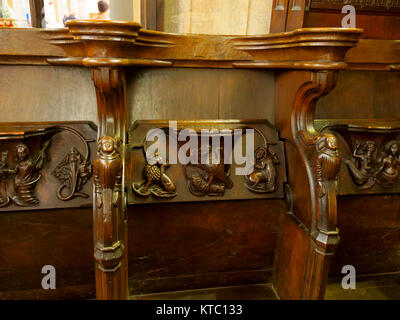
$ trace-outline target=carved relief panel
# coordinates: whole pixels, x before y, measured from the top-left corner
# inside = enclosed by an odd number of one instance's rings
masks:
[[[339,194],[359,194],[366,193],[370,194],[391,193],[396,193],[400,192],[400,121],[390,120],[383,121],[371,120],[342,120],[338,121],[322,120],[317,120],[317,126],[328,128],[337,132],[340,137],[341,150],[343,162],[340,169],[339,178]]]
[[[13,211],[43,209],[91,206],[92,190],[91,178],[92,174],[92,160],[95,153],[94,144],[96,137],[96,127],[91,123],[78,122],[58,123],[48,123],[11,124],[5,123],[0,125],[0,211]]]
[[[128,190],[128,203],[146,203],[161,201],[175,202],[269,198],[284,198],[283,184],[286,180],[283,142],[279,141],[277,131],[266,121],[257,120],[253,121],[219,120],[204,120],[200,121],[136,121],[129,130],[129,142],[127,147],[126,172],[126,185],[130,186]]]

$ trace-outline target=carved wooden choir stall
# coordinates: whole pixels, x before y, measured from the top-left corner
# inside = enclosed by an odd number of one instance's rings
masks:
[[[400,272],[399,172],[400,168],[399,71],[400,60],[399,31],[378,41],[366,21],[361,19],[364,30],[340,28],[337,11],[329,14],[330,2],[298,3],[300,8],[293,12],[294,3],[276,0],[273,9],[272,34],[256,36],[226,36],[165,33],[143,29],[137,22],[70,20],[64,30],[0,29],[0,53],[2,122],[0,129],[0,299],[35,298],[78,298],[123,299],[143,293],[260,283],[271,283],[280,299],[323,299],[328,278],[340,275],[342,265],[354,265],[360,274]],[[41,290],[41,267],[52,264],[57,270],[57,290]],[[176,154],[189,155],[185,144],[190,140],[199,147],[188,163],[176,163]],[[255,167],[239,175],[245,166],[235,155],[245,155],[253,143],[254,154],[249,155]],[[226,146],[233,146],[234,161],[227,161]],[[149,139],[150,132],[156,132],[166,140]],[[398,24],[399,15],[384,18]],[[209,164],[197,161],[202,157],[209,158]],[[204,130],[209,133],[205,140],[199,137]],[[216,141],[220,145],[216,150],[209,146]],[[225,162],[212,163],[213,156]],[[150,140],[159,142],[157,151]],[[286,18],[278,20],[284,9]],[[158,161],[149,162],[148,154]],[[320,18],[324,14],[336,19]]]

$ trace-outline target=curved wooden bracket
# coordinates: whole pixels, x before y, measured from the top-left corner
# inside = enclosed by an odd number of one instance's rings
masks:
[[[303,160],[307,173],[311,199],[309,211],[312,215],[312,224],[310,228],[312,243],[310,250],[305,283],[303,290],[303,299],[323,298],[325,281],[329,271],[329,256],[333,255],[336,246],[339,240],[338,231],[336,226],[337,216],[337,184],[336,180],[341,161],[336,138],[331,132],[318,132],[314,126],[314,113],[318,99],[327,94],[335,87],[337,79],[337,71],[319,71],[312,74],[311,80],[300,87],[295,97],[292,115],[292,132],[295,144]]]

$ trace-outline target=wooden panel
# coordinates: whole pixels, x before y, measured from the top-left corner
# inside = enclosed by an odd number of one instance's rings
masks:
[[[351,5],[355,7],[358,12],[370,13],[390,15],[398,13],[400,10],[400,3],[396,0],[389,2],[385,2],[377,0],[310,0],[309,6],[310,10],[339,10],[345,5]]]
[[[284,32],[286,29],[286,24],[289,1],[290,0],[273,0],[271,21],[270,32],[271,33],[277,33]]]
[[[58,298],[64,298],[68,296],[67,292],[75,298],[89,297],[94,291],[94,277],[92,229],[92,208],[86,209],[72,209],[29,212],[9,212],[0,214],[0,299],[7,298],[20,298],[26,297],[30,299],[43,296],[51,299]],[[56,290],[42,290],[41,281],[44,275],[40,272],[45,265],[53,265],[56,269]],[[82,285],[86,286],[84,290],[78,288]]]
[[[390,71],[392,65],[398,64],[400,55],[400,45],[398,41],[377,40],[361,39],[357,46],[349,50],[346,56],[346,62],[349,64],[347,70],[362,70],[369,71],[378,70]],[[386,76],[386,73],[381,73]]]
[[[273,73],[248,70],[174,69],[151,69],[128,73],[128,103],[131,121],[138,119],[206,119],[259,118],[270,119],[273,123],[273,78]],[[95,91],[90,79],[89,71],[84,68],[21,66],[17,67],[7,66],[0,66],[0,70],[8,76],[0,78],[0,96],[2,96],[2,117],[0,121],[8,122],[17,121],[60,121],[87,120],[97,123],[97,116],[95,96]],[[14,113],[15,107],[24,108],[24,113]]]
[[[360,197],[352,196],[344,196],[338,198],[338,227],[340,231],[341,240],[336,251],[336,253],[332,260],[330,272],[331,276],[340,276],[343,265],[353,265],[356,269],[357,274],[367,274],[391,272],[400,272],[400,253],[399,249],[400,243],[400,195],[369,195]]]
[[[93,123],[77,122],[54,122],[50,123],[6,123],[0,124],[0,151],[1,155],[0,164],[0,212],[77,207],[91,207],[92,201],[92,165],[96,151],[96,144],[97,128]]]
[[[185,68],[183,69],[150,69],[132,72],[128,73],[127,86],[127,101],[130,119],[130,123],[140,119],[146,120],[157,119],[185,120],[216,119],[268,119],[273,123],[274,115],[273,111],[274,97],[274,77],[272,72],[259,72],[251,70],[222,70]]]
[[[284,202],[280,200],[253,200],[249,201],[229,201],[198,203],[183,203],[138,205],[128,206],[129,238],[129,271],[131,292],[136,293],[199,288],[210,286],[236,285],[255,282],[268,279],[269,270],[272,266],[278,225],[278,215],[284,208]]]
[[[400,15],[394,16],[381,15],[373,13],[369,15],[367,14],[356,12],[356,27],[364,29],[364,33],[361,37],[365,39],[378,39],[395,40],[400,38]],[[303,27],[309,28],[314,27],[342,27],[342,20],[345,14],[341,14],[341,10],[338,9],[332,13],[328,12],[306,12],[304,18]]]
[[[254,200],[232,202],[177,204],[137,205],[128,207],[129,235],[129,269],[131,293],[135,294],[217,286],[263,283],[270,281],[278,225],[277,216],[284,208],[284,202],[280,200]],[[94,297],[94,268],[92,258],[93,247],[92,236],[92,209],[70,210],[4,213],[0,215],[0,299],[73,299],[90,298]],[[55,265],[57,274],[57,289],[46,291],[41,289],[41,268],[47,264]]]
[[[353,119],[360,118],[369,119],[400,118],[400,92],[398,89],[400,86],[400,73],[396,72],[360,71],[344,71],[339,74],[338,82],[336,86],[328,97],[322,97],[318,103],[316,111],[316,119]]]
[[[43,40],[44,33],[40,29],[6,28],[1,30],[1,38],[4,40],[0,42],[0,54],[5,55],[13,56],[14,59],[17,59],[24,55],[30,55],[38,57],[43,56],[61,56],[65,55],[62,49],[55,46]]]
[[[400,121],[387,119],[376,120],[372,119],[356,119],[352,120],[346,119],[339,119],[335,120],[319,120],[315,121],[317,129],[328,129],[337,133],[342,160],[342,164],[338,176],[338,194],[342,195],[359,194],[357,195],[372,194],[391,194],[400,192],[400,175],[398,172],[398,157],[400,153]]]
[[[0,73],[5,76],[0,77],[0,96],[2,97],[1,108],[1,122],[14,122],[51,121],[73,121],[80,120],[97,122],[97,117],[95,91],[90,78],[89,70],[82,68],[60,67],[18,66],[0,66]]]
[[[258,120],[225,120],[181,121],[177,122],[177,129],[176,133],[168,134],[174,128],[169,128],[170,122],[166,121],[136,121],[129,130],[129,142],[126,153],[126,185],[129,186],[128,193],[128,203],[177,202],[251,199],[284,198],[284,184],[286,180],[285,160],[283,142],[279,141],[278,134],[275,128],[266,121]],[[178,134],[184,129],[193,131],[197,134],[196,139],[197,146],[192,154],[198,152],[197,164],[184,165],[179,158],[175,164],[170,161],[178,156],[178,152],[189,140],[182,142],[178,141]],[[235,144],[237,137],[233,138],[234,129],[241,132],[242,142],[240,146],[244,155],[252,143],[255,148],[250,152],[254,155],[254,159],[248,157],[245,164],[239,164],[235,154],[239,143]],[[165,167],[161,164],[150,164],[146,159],[146,155],[153,144],[157,147],[158,156],[167,161],[169,165]],[[217,138],[220,147],[216,147],[210,136],[208,140],[209,146],[203,145],[201,134],[202,130],[230,130],[230,135],[221,133],[213,134],[213,139]],[[155,142],[145,141],[149,130],[162,129],[166,140],[164,145]],[[228,148],[233,146],[232,155],[232,164],[226,164],[228,159],[224,157],[226,140],[230,142]],[[172,155],[169,150],[172,140],[177,143],[176,155]],[[217,153],[217,149],[221,158],[218,164],[211,164],[211,153],[213,158]],[[250,167],[246,174],[240,175],[235,171],[246,166]],[[210,164],[206,164],[200,159],[204,155],[210,160]],[[247,129],[253,130],[254,136],[247,136]],[[249,138],[253,142],[247,143]]]
[[[277,292],[278,296],[283,297],[286,299],[301,299],[303,292],[303,283],[306,276],[306,268],[309,246],[311,242],[306,231],[301,228],[300,225],[293,216],[286,213],[281,213],[279,220],[279,227],[280,229],[277,244],[274,266],[274,286]]]
[[[306,0],[289,0],[287,18],[285,31],[291,31],[297,29],[302,28],[304,23],[303,22],[305,6]]]

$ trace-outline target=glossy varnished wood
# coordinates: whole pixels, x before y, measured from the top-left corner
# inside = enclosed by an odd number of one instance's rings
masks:
[[[152,273],[160,278],[178,277],[177,273],[194,268],[195,274],[190,275],[192,282],[199,286],[217,278],[212,272],[226,273],[220,280],[232,284],[246,278],[251,270],[267,275],[273,259],[259,263],[274,251],[277,221],[271,221],[278,213],[285,217],[283,201],[265,203],[258,201],[235,206],[233,202],[219,207],[210,202],[200,206],[190,203],[187,208],[151,204],[152,214],[134,205],[131,210],[135,213],[131,228],[144,225],[127,236],[126,229],[124,174],[126,127],[128,116],[126,101],[126,76],[128,68],[133,79],[137,68],[205,67],[212,68],[259,69],[267,69],[275,73],[276,80],[274,109],[267,103],[268,113],[275,109],[275,120],[287,145],[289,183],[288,200],[295,223],[293,230],[287,230],[288,223],[282,221],[274,272],[278,283],[279,295],[283,298],[322,298],[331,255],[337,242],[336,219],[335,168],[324,170],[324,162],[332,159],[324,153],[327,137],[314,130],[314,111],[318,99],[330,92],[336,84],[338,71],[347,68],[345,53],[355,47],[362,30],[333,28],[303,29],[285,33],[247,37],[169,34],[144,30],[135,22],[73,21],[68,23],[68,29],[47,31],[23,30],[16,39],[11,41],[12,51],[4,46],[0,47],[1,62],[5,64],[29,64],[84,67],[90,68],[96,91],[99,129],[98,136],[99,147],[95,163],[94,240],[96,264],[96,279],[97,297],[101,299],[119,299],[127,297],[128,251],[142,249],[140,257],[148,257],[151,252],[168,252],[165,239],[174,239],[174,235],[185,235],[188,229],[201,234],[198,239],[209,242],[217,257],[232,257],[224,260],[210,259],[206,251],[200,249],[194,253],[194,259],[183,260],[183,269],[168,268],[168,254],[159,254],[145,269],[159,266],[149,273],[140,272],[141,263],[146,264],[147,260],[134,262],[130,280],[132,287],[140,287],[140,279],[150,278],[149,283],[155,283]],[[164,224],[171,226],[158,232],[167,232],[165,236],[149,240],[157,226],[155,216],[171,211]],[[230,246],[213,247],[219,238],[240,249],[247,258],[236,260],[238,256],[225,251]],[[38,42],[27,55],[19,47],[22,40],[34,33]],[[232,215],[242,217],[236,229],[244,232],[225,232],[227,220],[232,222]],[[252,221],[258,221],[257,227],[262,226],[265,233],[252,231],[252,222],[247,218],[250,213],[257,214]],[[188,250],[183,240],[174,246],[179,249],[181,258]],[[292,232],[298,233],[299,244],[297,248],[291,244]],[[217,117],[226,117],[229,113],[225,108],[227,97]],[[290,265],[295,261],[286,258],[295,253],[299,266]],[[186,219],[193,219],[188,228],[180,222]],[[164,289],[171,289],[171,281],[163,281]],[[396,61],[380,61],[384,68]],[[132,236],[136,244],[132,247],[127,243]],[[268,243],[268,248],[259,248],[260,243]],[[187,216],[187,210],[199,212]],[[209,274],[200,281],[199,274]],[[233,275],[239,271],[244,273],[238,277]],[[194,238],[183,236],[186,241]],[[272,222],[267,227],[264,221]],[[285,279],[294,280],[288,284]],[[129,87],[130,92],[137,87]],[[299,272],[293,274],[295,267]],[[322,149],[316,149],[317,143]],[[247,241],[250,235],[255,237]],[[145,241],[145,245],[136,242]]]

